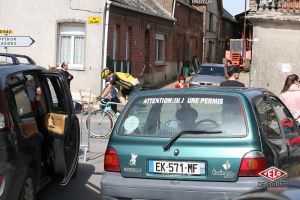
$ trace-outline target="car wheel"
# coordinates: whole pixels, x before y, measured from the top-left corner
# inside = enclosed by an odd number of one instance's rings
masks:
[[[20,200],[34,200],[35,198],[35,189],[34,178],[33,174],[31,170],[29,170],[24,180],[23,185],[22,191],[21,193]]]

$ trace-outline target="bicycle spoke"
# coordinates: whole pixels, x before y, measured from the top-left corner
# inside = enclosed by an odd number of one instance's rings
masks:
[[[93,111],[88,117],[86,121],[86,128],[91,131],[90,132],[91,137],[103,138],[108,136],[111,132],[113,124],[113,120],[110,114],[106,113],[105,113],[101,110],[95,110],[97,111]]]

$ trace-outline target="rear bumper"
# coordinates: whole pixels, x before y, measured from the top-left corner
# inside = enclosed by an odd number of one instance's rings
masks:
[[[104,172],[101,183],[101,192],[103,199],[117,199],[121,197],[133,199],[181,199],[207,199],[211,200],[216,199],[229,199],[250,190],[257,189],[259,181],[264,181],[264,179],[259,177],[251,178],[245,177],[239,178],[238,182],[205,182],[191,181],[169,180],[146,179],[134,178],[125,178],[120,175],[120,173]]]

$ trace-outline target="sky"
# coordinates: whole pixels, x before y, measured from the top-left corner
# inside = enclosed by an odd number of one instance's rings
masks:
[[[245,0],[223,0],[223,6],[230,14],[234,16],[234,15],[244,12],[244,10]],[[249,7],[249,0],[247,0],[247,10]]]

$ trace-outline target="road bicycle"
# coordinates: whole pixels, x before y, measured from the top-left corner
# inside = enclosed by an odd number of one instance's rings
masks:
[[[86,127],[89,132],[91,137],[96,138],[107,138],[111,133],[114,124],[117,118],[117,114],[112,110],[111,105],[115,104],[124,106],[123,104],[109,101],[106,101],[102,99],[98,100],[100,104],[100,109],[95,110],[88,114],[86,121]]]

